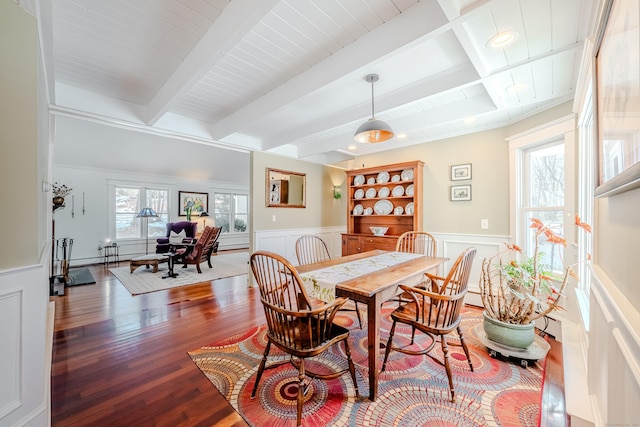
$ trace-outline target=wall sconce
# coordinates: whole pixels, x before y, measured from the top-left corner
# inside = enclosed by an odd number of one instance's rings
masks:
[[[338,200],[341,199],[341,186],[334,186],[333,189],[333,195],[334,199]]]

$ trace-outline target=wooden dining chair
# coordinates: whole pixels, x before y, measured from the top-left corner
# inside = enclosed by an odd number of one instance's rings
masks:
[[[430,233],[421,231],[408,231],[399,236],[396,245],[396,251],[400,252],[415,253],[419,253],[428,256],[436,256],[437,248],[437,241]]]
[[[399,252],[422,254],[426,256],[437,256],[437,240],[430,233],[422,231],[408,231],[400,235],[396,243],[396,251]],[[418,284],[413,286],[425,289],[430,283],[430,279],[425,275],[424,280]],[[398,296],[398,303],[409,302],[409,294],[403,293]]]
[[[385,370],[389,355],[392,350],[411,355],[426,355],[441,363],[430,354],[439,339],[442,348],[444,359],[444,364],[448,378],[451,401],[455,403],[455,392],[449,360],[449,350],[446,336],[456,329],[459,336],[460,342],[465,354],[471,371],[473,372],[473,367],[460,325],[461,317],[461,310],[464,304],[464,298],[467,292],[467,286],[471,268],[476,252],[476,248],[468,248],[460,254],[446,277],[430,275],[433,285],[431,289],[424,289],[402,285],[399,287],[410,296],[411,301],[400,306],[392,312],[391,317],[393,321],[381,371]],[[427,346],[417,350],[404,347],[393,346],[393,339],[397,323],[401,323],[411,326],[414,332],[418,330],[431,338]],[[413,335],[410,344],[415,344]]]
[[[279,255],[264,251],[256,251],[250,257],[251,268],[258,285],[268,327],[266,347],[257,374],[251,397],[254,398],[264,370],[290,362],[298,369],[297,426],[301,426],[301,420],[306,378],[334,379],[349,371],[358,398],[358,388],[355,373],[355,368],[348,343],[349,330],[333,323],[334,316],[346,302],[347,298],[336,298],[334,301],[317,306],[312,305],[296,269],[285,259]],[[305,369],[305,359],[316,356],[324,352],[332,345],[342,341],[344,344],[348,367],[340,371],[320,374]],[[272,343],[284,352],[290,355],[290,359],[274,362],[267,367],[267,360]]]
[[[325,242],[320,237],[313,235],[303,235],[296,240],[295,248],[299,266],[328,260],[332,259]],[[354,300],[355,308],[344,307],[342,310],[348,311],[355,311],[358,319],[360,329],[362,329],[362,323],[360,311],[357,303]]]

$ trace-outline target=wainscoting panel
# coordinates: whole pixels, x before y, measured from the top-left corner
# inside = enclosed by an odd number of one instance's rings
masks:
[[[308,234],[316,235],[324,240],[330,253],[333,258],[341,256],[341,233],[347,232],[345,227],[321,227],[317,228],[286,229],[259,231],[255,231],[254,250],[264,250],[276,253],[283,256],[290,261],[293,265],[298,265],[295,250],[295,243],[300,236]]]
[[[49,424],[48,415],[51,348],[46,345],[52,338],[47,333],[47,324],[49,295],[48,266],[50,252],[46,250],[41,260],[41,264],[0,271],[0,341],[2,345],[0,349],[0,426],[44,426]]]
[[[636,425],[640,419],[640,349],[640,313],[631,304],[598,266],[593,266],[593,281],[591,285],[589,342],[588,357],[586,363],[586,373],[588,377],[589,399],[593,408],[595,425]]]
[[[20,333],[22,329],[22,293],[19,289],[0,294],[0,325],[16,325],[16,327],[0,328],[0,340],[3,344],[0,348],[0,363],[3,371],[7,375],[2,375],[3,380],[0,389],[0,420],[5,415],[17,408],[22,404],[21,399],[22,380],[21,375],[21,353],[22,353]]]
[[[492,256],[505,249],[504,243],[511,239],[507,236],[461,235],[432,233],[438,242],[438,247],[437,251],[438,255],[449,259],[438,274],[446,274],[462,251],[469,247],[475,247],[477,252],[473,264],[468,286],[469,291],[465,298],[465,302],[472,305],[482,306],[482,302],[480,297],[479,284],[482,263],[483,259]]]

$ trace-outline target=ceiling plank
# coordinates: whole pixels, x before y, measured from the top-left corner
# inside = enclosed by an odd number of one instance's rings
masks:
[[[224,57],[227,51],[245,37],[247,33],[269,13],[274,6],[278,4],[279,0],[235,0],[229,4],[218,18],[154,97],[147,106],[147,123],[152,126],[167,112],[172,102],[198,81],[219,61]]]
[[[426,37],[432,37],[445,31],[447,21],[438,5],[431,2],[422,2],[384,24],[292,79],[211,126],[213,139],[220,139],[236,131],[254,118],[268,114],[370,63],[385,55],[391,53]]]

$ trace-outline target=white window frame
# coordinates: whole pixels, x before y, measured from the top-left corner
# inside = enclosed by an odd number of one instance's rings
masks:
[[[215,204],[216,195],[220,194],[223,195],[228,195],[232,197],[239,196],[243,196],[247,198],[247,226],[246,231],[243,232],[235,231],[235,227],[233,225],[236,214],[235,209],[235,203],[231,203],[229,216],[230,215],[229,231],[223,231],[224,234],[229,235],[244,235],[249,233],[249,222],[251,217],[250,210],[250,200],[248,191],[244,190],[228,189],[215,189],[213,192],[213,207],[212,214],[214,218],[216,217]]]
[[[577,209],[576,188],[577,184],[576,165],[576,118],[574,114],[569,115],[519,134],[507,138],[509,145],[510,207],[510,230],[512,241],[517,242],[524,242],[529,231],[529,224],[524,220],[525,216],[523,212],[524,200],[523,187],[524,167],[523,154],[524,150],[560,139],[564,140],[565,158],[565,190],[563,234],[567,241],[563,257],[566,263],[573,263],[577,258],[576,227],[573,226]],[[577,319],[579,314],[571,311],[569,315]]]
[[[139,237],[123,238],[116,238],[116,221],[115,217],[116,213],[115,199],[116,187],[135,188],[142,190],[145,201],[146,199],[146,190],[162,190],[167,191],[167,222],[171,222],[172,218],[171,213],[173,186],[165,184],[151,182],[133,181],[114,181],[108,181],[108,192],[108,238],[112,240],[121,242],[128,241],[132,242],[137,241],[145,241],[147,237],[151,238],[154,236],[147,236],[146,232],[141,228],[141,234]],[[143,205],[140,209],[144,207]]]
[[[598,183],[597,168],[597,141],[593,101],[591,85],[587,90],[579,120],[579,136],[578,153],[579,161],[578,174],[579,178],[578,207],[578,213],[582,221],[592,225],[595,223],[594,194]],[[589,329],[590,309],[590,299],[591,271],[587,263],[581,262],[577,269],[580,282],[576,292],[577,303],[579,308],[583,326],[588,333]],[[594,250],[594,236],[590,233],[580,232],[578,236],[578,259],[587,261],[589,253],[593,258]]]

